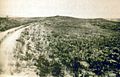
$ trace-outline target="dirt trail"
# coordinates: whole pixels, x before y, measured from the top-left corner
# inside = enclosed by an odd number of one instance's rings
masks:
[[[0,43],[9,35],[18,30],[24,27],[24,25],[21,25],[21,26],[7,30],[3,32],[0,32]]]
[[[6,75],[0,75],[0,77],[17,77],[15,76],[11,76],[9,75],[12,69],[14,69],[14,67],[10,67],[13,65],[10,63],[14,63],[15,60],[14,59],[13,54],[14,56],[13,52],[15,48],[16,44],[16,39],[18,39],[19,38],[21,33],[25,28],[26,27],[22,28],[18,27],[17,28],[11,29],[1,33],[0,36],[1,34],[1,39],[3,39],[0,44],[0,70],[2,70],[2,72]]]

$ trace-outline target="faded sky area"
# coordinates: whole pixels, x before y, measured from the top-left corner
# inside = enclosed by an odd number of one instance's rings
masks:
[[[12,16],[16,17],[14,16],[25,17],[33,17],[50,16],[60,15],[65,16],[70,16],[82,18],[120,18],[120,0],[0,0],[0,16]]]

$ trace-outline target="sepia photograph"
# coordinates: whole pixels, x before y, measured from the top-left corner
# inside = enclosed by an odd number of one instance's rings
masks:
[[[0,0],[0,77],[120,77],[120,0]]]

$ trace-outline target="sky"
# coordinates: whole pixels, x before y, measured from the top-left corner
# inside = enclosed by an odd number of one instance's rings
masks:
[[[35,17],[52,16],[58,15],[65,16],[69,16],[83,18],[120,18],[120,0],[0,0],[0,16],[5,16],[22,17]]]

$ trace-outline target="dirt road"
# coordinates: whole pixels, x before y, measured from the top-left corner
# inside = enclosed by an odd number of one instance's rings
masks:
[[[21,33],[26,27],[20,28],[22,27],[16,27],[18,28],[14,28],[1,33],[0,34],[1,38],[0,39],[1,40],[0,47],[0,70],[2,70],[3,75],[0,75],[0,77],[17,77],[15,76],[10,76],[12,68],[13,70],[14,68],[11,63],[15,63],[14,60],[15,62],[13,55],[14,55],[13,52],[16,46],[16,42],[17,44],[16,39],[18,39],[19,38]]]

